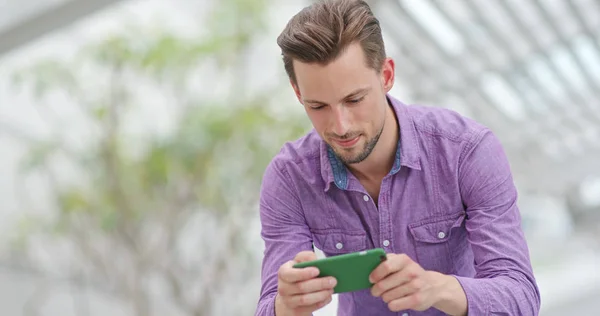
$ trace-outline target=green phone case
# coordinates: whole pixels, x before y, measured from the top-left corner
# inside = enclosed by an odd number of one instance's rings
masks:
[[[382,261],[386,260],[386,254],[384,250],[379,248],[369,250],[340,255],[325,258],[312,261],[298,263],[294,265],[294,268],[301,268],[313,266],[318,268],[320,272],[319,277],[332,276],[336,278],[337,284],[334,288],[334,293],[342,293],[370,288],[372,285],[369,280],[369,275]]]

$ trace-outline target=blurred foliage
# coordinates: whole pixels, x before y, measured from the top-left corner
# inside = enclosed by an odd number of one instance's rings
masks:
[[[247,241],[248,223],[257,216],[257,197],[263,170],[284,141],[300,136],[309,127],[306,120],[295,117],[274,117],[270,108],[274,91],[265,91],[249,96],[236,96],[236,90],[245,91],[244,87],[236,85],[227,98],[199,96],[193,92],[199,88],[192,78],[203,65],[216,63],[220,72],[244,70],[237,68],[245,52],[265,27],[266,0],[219,0],[204,26],[211,31],[203,38],[183,38],[168,32],[137,32],[115,36],[82,48],[74,60],[45,60],[15,74],[15,83],[32,91],[39,100],[41,111],[45,111],[43,102],[58,93],[69,97],[79,110],[90,134],[85,136],[85,147],[70,146],[59,123],[52,133],[53,138],[30,144],[30,153],[23,162],[24,171],[43,173],[48,178],[54,204],[47,207],[57,211],[48,222],[30,218],[20,226],[23,233],[20,244],[26,246],[27,237],[36,234],[51,236],[69,243],[73,250],[72,266],[76,265],[94,282],[108,285],[115,293],[131,302],[137,315],[151,315],[153,296],[147,284],[151,278],[158,278],[179,311],[191,315],[209,315],[215,299],[233,285],[238,288],[259,271],[248,256]],[[126,126],[133,120],[143,119],[147,98],[143,91],[163,96],[175,115],[175,126],[168,134],[150,133],[141,140],[128,134]],[[75,170],[76,179],[66,180],[54,163],[59,156]],[[219,240],[217,250],[196,249],[189,255],[180,246],[190,240],[201,247],[207,247]],[[247,276],[232,282],[229,278],[240,271]],[[187,227],[195,221],[201,224],[200,229]],[[200,80],[220,80],[217,75]]]

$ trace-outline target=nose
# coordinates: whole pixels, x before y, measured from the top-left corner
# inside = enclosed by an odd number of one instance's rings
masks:
[[[350,126],[348,117],[349,115],[347,108],[341,105],[337,105],[332,107],[332,115],[333,113],[332,121],[333,119],[332,126],[332,130],[337,136],[341,136],[345,135],[349,132]]]

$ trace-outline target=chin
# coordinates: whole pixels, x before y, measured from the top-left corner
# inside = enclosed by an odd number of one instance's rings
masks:
[[[358,151],[357,147],[347,148],[342,148],[334,147],[334,151],[337,156],[345,163],[347,164],[351,164],[355,163],[353,161],[357,160],[359,157],[361,153]]]
[[[353,157],[343,157],[342,162],[347,165],[353,165],[358,164],[364,161],[366,159],[360,159],[360,156],[356,155],[351,156]],[[349,159],[350,158],[352,159]]]
[[[341,147],[335,144],[332,146],[334,149],[335,153],[341,156],[346,157],[353,158],[357,157],[360,153],[359,147],[360,148],[361,148],[360,143],[358,143],[351,147]]]

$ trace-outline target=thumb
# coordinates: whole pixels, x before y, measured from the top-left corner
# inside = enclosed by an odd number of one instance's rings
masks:
[[[295,257],[294,260],[296,263],[309,261],[316,260],[317,258],[315,253],[311,251],[301,251],[303,252],[299,252]]]

